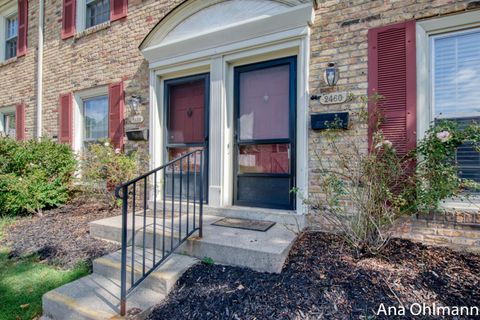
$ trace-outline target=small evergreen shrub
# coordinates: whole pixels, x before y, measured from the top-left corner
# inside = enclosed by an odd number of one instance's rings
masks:
[[[76,159],[70,147],[47,139],[20,142],[7,138],[0,138],[0,215],[16,215],[34,213],[41,215],[43,209],[57,206],[64,203],[68,200],[73,180],[73,175],[76,169]]]

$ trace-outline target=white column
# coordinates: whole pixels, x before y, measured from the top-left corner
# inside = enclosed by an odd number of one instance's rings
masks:
[[[211,62],[210,85],[210,98],[209,121],[209,206],[221,206],[222,192],[222,175],[224,163],[223,158],[223,125],[222,116],[224,107],[224,90],[223,67],[223,58],[221,57],[214,57]]]
[[[163,164],[164,161],[162,152],[164,147],[162,131],[163,129],[163,117],[161,117],[162,113],[159,109],[160,105],[159,104],[158,93],[161,97],[161,92],[158,91],[162,88],[159,85],[159,78],[153,70],[150,70],[149,75],[149,148],[151,157],[150,162],[151,170]]]
[[[298,87],[297,104],[297,157],[296,172],[297,186],[304,195],[308,195],[308,127],[309,89],[308,85],[309,77],[310,37],[310,29],[308,29],[307,34],[300,42],[299,52],[297,60]],[[307,208],[301,196],[297,194],[296,201],[296,210],[298,214],[303,214],[307,213]]]

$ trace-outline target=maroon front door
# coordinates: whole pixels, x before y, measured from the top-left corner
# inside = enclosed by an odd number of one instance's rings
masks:
[[[208,93],[209,79],[209,74],[198,75],[169,80],[165,81],[165,100],[167,120],[167,152],[169,161],[193,150],[208,147],[208,111],[209,97]],[[199,171],[200,161],[197,161],[194,165],[193,161],[190,165],[191,175]],[[177,174],[172,176],[175,180],[173,184],[176,190],[180,185],[176,180],[182,181],[182,185],[187,179],[180,179]],[[203,159],[204,168],[208,168],[207,159]]]

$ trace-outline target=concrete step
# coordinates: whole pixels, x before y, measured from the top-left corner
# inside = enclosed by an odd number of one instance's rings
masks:
[[[281,224],[277,223],[267,231],[263,232],[234,228],[215,226],[211,224],[219,220],[219,217],[213,216],[204,216],[204,223],[203,238],[191,238],[185,244],[184,249],[187,254],[200,259],[204,257],[211,257],[216,263],[246,267],[257,271],[277,273],[281,272],[283,266],[289,251],[297,235],[292,230],[294,226]]]
[[[120,283],[97,274],[92,274],[60,287],[45,294],[42,299],[44,317],[55,320],[80,319],[93,319],[97,320],[110,319],[118,317],[120,301]],[[164,299],[164,295],[149,289],[139,287],[130,294],[127,300],[127,310],[134,308],[142,310],[146,310],[160,301]]]
[[[195,237],[189,238],[176,252],[184,254],[201,259],[208,256],[218,263],[248,267],[258,271],[267,272],[280,272],[290,248],[296,237],[295,230],[296,226],[277,223],[266,232],[216,226],[211,224],[222,218],[217,216],[204,215],[204,224],[203,238]],[[91,234],[96,237],[119,242],[121,233],[121,217],[113,217],[97,221],[91,224]],[[157,249],[161,247],[157,241],[161,238],[162,220],[157,219],[156,236]],[[153,242],[154,233],[147,230],[145,234],[146,244],[150,249]],[[143,231],[136,228],[136,234],[143,235]],[[153,218],[148,218],[149,222],[153,225]],[[174,225],[175,230],[179,224],[178,220]],[[185,217],[181,224],[185,225]],[[132,236],[130,227],[129,238]]]
[[[198,260],[189,256],[173,253],[144,280],[141,284],[142,287],[167,295],[171,289],[179,278],[189,267],[198,262]],[[110,279],[120,279],[121,267],[121,250],[104,256],[93,261],[93,272]],[[135,264],[133,269],[135,282],[143,276],[143,249],[139,247],[134,249],[134,256]],[[127,253],[127,288],[130,288],[132,272],[132,247],[129,247]],[[146,273],[153,265],[153,249],[145,249],[145,257]],[[162,251],[156,250],[155,261],[158,262],[162,257]]]
[[[224,217],[241,218],[245,219],[273,221],[274,222],[296,226],[301,230],[306,226],[306,215],[298,215],[295,211],[289,210],[272,209],[264,208],[257,208],[240,206],[216,207],[205,204],[203,208],[205,215],[210,215]],[[180,210],[185,214],[188,206],[189,209],[189,213],[193,213],[193,205],[191,201],[188,205],[186,201],[179,202],[181,201],[175,200],[173,210],[177,216]],[[147,215],[153,215],[154,201],[149,199],[148,204],[149,211],[147,211]],[[166,202],[166,211],[171,214],[172,208],[172,202],[168,200]],[[163,203],[161,200],[157,200],[157,212],[162,212],[163,208]],[[198,214],[198,203],[195,210]]]
[[[181,216],[173,216],[173,227],[172,224],[172,215],[166,215],[165,220],[165,230],[163,227],[163,216],[158,216],[156,220],[151,216],[147,216],[144,223],[143,215],[136,215],[134,220],[132,215],[128,215],[127,230],[127,244],[131,245],[134,239],[137,246],[144,246],[148,248],[153,248],[155,243],[155,249],[163,249],[163,240],[165,237],[165,247],[168,251],[172,244],[172,237],[174,247],[179,241],[180,237],[185,237],[187,229],[192,232],[194,226],[198,226],[199,220],[198,214],[194,217],[192,213],[187,217],[186,213]],[[99,220],[90,223],[90,234],[94,237],[114,242],[121,243],[121,236],[122,216],[116,216]],[[142,243],[145,239],[145,244]]]

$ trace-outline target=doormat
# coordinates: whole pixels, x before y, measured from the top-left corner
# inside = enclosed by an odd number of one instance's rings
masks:
[[[271,227],[275,225],[275,222],[269,221],[263,221],[246,219],[232,218],[222,218],[211,225],[225,227],[236,228],[241,229],[264,232],[268,231]]]

